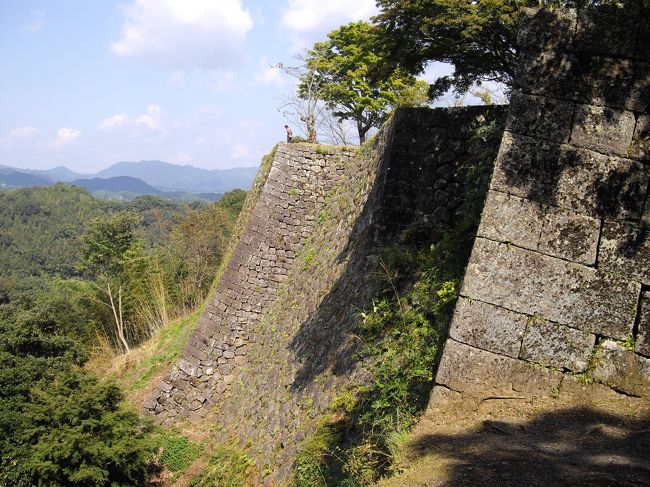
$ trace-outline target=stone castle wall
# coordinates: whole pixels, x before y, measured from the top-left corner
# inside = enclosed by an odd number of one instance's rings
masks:
[[[463,200],[465,188],[461,166],[470,159],[474,165],[491,166],[492,160],[483,140],[474,138],[474,130],[491,122],[504,123],[506,107],[471,107],[448,109],[400,109],[364,151],[300,144],[280,144],[242,236],[224,273],[180,359],[145,406],[162,424],[170,424],[182,417],[202,417],[209,413],[219,441],[236,439],[245,445],[261,471],[274,472],[264,480],[271,484],[287,476],[300,443],[339,390],[351,381],[364,381],[364,369],[354,355],[360,343],[354,337],[359,311],[367,307],[372,291],[373,274],[377,269],[375,246],[390,242],[408,225],[419,220],[447,224]]]
[[[369,307],[378,268],[376,247],[392,242],[400,231],[415,221],[435,221],[443,226],[463,201],[465,190],[461,167],[469,159],[475,164],[491,168],[494,151],[486,151],[486,142],[472,138],[476,129],[494,121],[504,124],[505,107],[470,107],[453,109],[400,109],[376,137],[372,145],[345,163],[339,183],[332,186],[318,212],[318,221],[302,247],[280,292],[281,297],[269,306],[256,328],[256,341],[249,349],[246,364],[236,383],[228,390],[227,396],[215,409],[218,440],[225,441],[235,438],[242,444],[250,445],[247,450],[262,471],[270,472],[263,482],[275,486],[288,475],[302,440],[313,430],[314,424],[340,390],[351,382],[367,381],[363,363],[359,363],[356,354],[360,343],[356,333],[360,311]]]
[[[590,378],[630,395],[650,396],[650,205],[648,198],[650,174],[650,118],[648,114],[650,99],[650,27],[648,12],[611,9],[593,13],[566,11],[560,14],[544,10],[525,10],[519,31],[521,58],[505,131],[476,240],[436,380],[437,384],[453,391],[481,395],[549,392],[579,378]]]
[[[345,162],[354,157],[355,150],[346,148],[320,153],[307,146],[299,144],[280,144],[275,154],[272,166],[251,213],[250,218],[221,279],[180,358],[169,374],[159,385],[145,407],[163,424],[171,424],[178,416],[185,417],[192,415],[204,416],[238,375],[251,345],[256,339],[256,326],[261,315],[277,297],[278,291],[286,280],[300,247],[312,231],[325,195],[340,179]]]

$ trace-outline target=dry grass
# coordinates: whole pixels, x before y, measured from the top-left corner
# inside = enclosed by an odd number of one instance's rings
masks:
[[[101,347],[93,356],[86,367],[98,375],[117,379],[127,393],[127,399],[137,407],[142,407],[148,395],[178,358],[203,310],[202,306],[191,314],[176,320],[165,327],[155,332],[151,338],[138,347],[133,347],[130,352],[122,354],[117,353],[108,346]]]

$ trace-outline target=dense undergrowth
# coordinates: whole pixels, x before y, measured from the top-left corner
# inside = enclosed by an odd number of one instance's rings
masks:
[[[0,310],[0,486],[67,486],[144,485],[156,469],[184,469],[199,452],[183,448],[188,438],[171,436],[139,416],[127,400],[140,392],[179,356],[199,313],[201,304],[211,285],[245,199],[243,190],[229,193],[219,202],[208,206],[184,205],[146,196],[129,203],[97,202],[83,190],[58,185],[52,188],[31,188],[0,193]],[[121,354],[114,336],[116,318],[105,298],[108,284],[121,301],[116,307],[129,345],[146,344]],[[106,267],[94,266],[119,245],[125,247],[106,260]],[[84,262],[84,250],[92,251],[92,262]]]
[[[291,482],[292,487],[334,486],[357,487],[370,485],[382,477],[394,473],[400,446],[427,403],[442,345],[446,336],[466,264],[471,250],[491,171],[488,162],[494,159],[503,128],[493,123],[476,131],[475,138],[483,140],[489,148],[466,162],[463,168],[466,178],[466,200],[455,216],[453,223],[446,227],[435,227],[419,221],[408,227],[394,245],[376,250],[379,255],[378,270],[372,277],[379,289],[369,308],[359,314],[358,337],[362,344],[358,358],[367,364],[371,380],[367,383],[351,387],[337,397],[317,424],[315,432],[306,442],[296,461]]]

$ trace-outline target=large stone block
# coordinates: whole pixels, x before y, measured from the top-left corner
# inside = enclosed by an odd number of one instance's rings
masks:
[[[554,207],[545,207],[542,231],[539,238],[538,251],[545,254],[587,265],[593,265],[596,261],[597,249],[600,230],[600,220],[582,215],[566,209]]]
[[[547,202],[553,198],[555,188],[553,183],[557,178],[561,144],[519,135],[506,131],[503,135],[500,148],[491,182],[491,189],[542,202]]]
[[[530,318],[524,335],[520,358],[552,367],[569,370],[573,372],[583,372],[587,367],[590,356],[596,341],[595,335],[537,318]]]
[[[578,11],[574,48],[585,51],[607,55],[633,58],[635,49],[639,9],[628,5],[624,9],[613,6],[603,6],[593,9],[582,9]]]
[[[515,87],[523,93],[545,96],[588,104],[597,105],[642,112],[647,110],[650,94],[650,75],[648,63],[601,56],[595,56],[589,53],[568,53],[553,51],[526,51],[521,53],[515,79]]]
[[[631,143],[636,121],[633,112],[600,106],[584,105],[577,105],[571,137],[571,143],[576,146],[595,150],[608,154],[623,156],[627,155]]]
[[[645,284],[650,284],[650,230],[643,221],[633,223],[608,220],[604,222],[599,251],[599,264],[602,269],[639,281]]]
[[[563,208],[592,217],[606,216],[616,218],[639,218],[650,177],[650,166],[629,159],[607,156],[590,150],[575,148],[569,145],[562,145],[505,132],[502,141],[491,184],[491,189]]]
[[[613,341],[608,340],[598,345],[588,371],[588,375],[598,381],[628,394],[643,397],[650,397],[650,359],[641,356]]]
[[[561,48],[565,49],[573,43],[573,36],[576,26],[577,14],[575,9],[568,9],[556,10],[532,8],[522,8],[520,12],[520,19],[517,32],[517,45],[520,50],[549,50]]]
[[[549,195],[552,203],[592,217],[604,216],[609,218],[632,219],[639,218],[643,209],[644,198],[650,176],[650,167],[629,159],[606,156],[590,150],[578,149],[564,144],[561,151],[554,183],[554,194]]]
[[[556,142],[563,143],[568,141],[571,133],[573,114],[575,103],[542,96],[526,95],[517,91],[511,96],[508,118],[506,124],[506,129],[514,133],[551,140]]]
[[[521,343],[527,321],[527,316],[485,303],[461,297],[457,303],[450,331],[450,337],[457,341],[485,350],[506,355],[517,359],[521,347]]]
[[[635,348],[635,352],[650,358],[650,293],[646,291],[643,294],[640,301],[639,317],[638,322],[638,330],[637,343]]]
[[[650,160],[650,115],[639,115],[637,121],[629,153],[630,157],[646,161]]]
[[[548,394],[554,388],[558,387],[562,377],[561,373],[544,368],[534,367],[523,361],[481,350],[449,339],[446,343],[441,362],[436,375],[436,383],[462,393],[481,396],[500,395],[513,395]]]
[[[505,193],[489,190],[484,207],[478,232],[479,236],[503,242],[510,242],[516,245],[536,251],[543,224],[543,211],[541,205],[534,201]]]
[[[588,332],[615,338],[627,338],[631,333],[636,313],[636,306],[641,284],[616,277],[579,264],[575,264],[516,247],[498,243],[477,237],[467,269],[461,294],[465,296],[509,309],[518,312],[536,316]]]

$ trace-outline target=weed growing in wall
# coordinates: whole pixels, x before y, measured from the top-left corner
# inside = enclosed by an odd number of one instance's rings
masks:
[[[359,359],[366,364],[371,379],[340,394],[317,423],[315,431],[305,442],[296,462],[291,483],[293,487],[333,486],[358,487],[370,485],[394,471],[398,453],[416,419],[426,405],[433,382],[434,372],[453,312],[461,281],[474,238],[488,183],[490,165],[479,161],[494,160],[502,127],[492,127],[476,133],[476,139],[496,138],[488,150],[479,153],[462,168],[466,176],[465,201],[451,226],[435,227],[423,222],[417,222],[405,229],[396,245],[376,250],[379,256],[377,270],[371,277],[377,283],[378,291],[366,310],[360,312],[356,334],[360,344]]]

